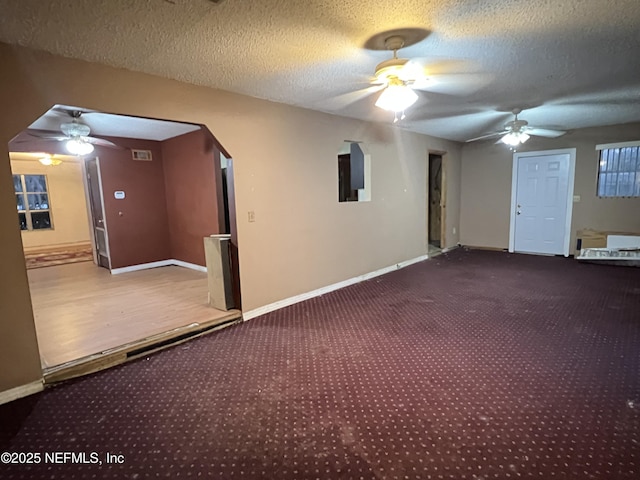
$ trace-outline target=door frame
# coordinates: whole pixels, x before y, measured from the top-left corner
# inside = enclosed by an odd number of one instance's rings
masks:
[[[568,258],[570,251],[570,246],[574,188],[575,176],[576,148],[561,149],[523,152],[517,152],[513,153],[511,202],[510,215],[509,248],[508,252],[515,253],[515,227],[517,199],[518,161],[521,158],[562,154],[569,154],[569,160],[568,185],[566,204],[566,215],[563,250],[563,255]]]
[[[429,237],[430,219],[429,215],[430,201],[430,164],[429,155],[437,155],[441,157],[441,185],[440,212],[441,216],[440,229],[440,249],[445,250],[447,227],[446,209],[447,197],[447,178],[448,156],[446,151],[434,150],[428,150],[427,154],[426,171],[426,181],[425,185],[426,189],[426,246],[427,252],[429,248]]]
[[[89,227],[95,265],[101,266],[98,256],[97,241],[95,233],[95,221],[93,213],[89,181],[87,176],[88,174],[87,162],[95,159],[98,176],[97,181],[99,189],[99,194],[103,216],[103,229],[105,233],[105,239],[109,271],[111,271],[111,258],[109,241],[107,223],[105,212],[104,199],[104,195],[100,167],[100,160],[98,156],[89,156],[85,157],[81,157],[84,189],[89,222]]]

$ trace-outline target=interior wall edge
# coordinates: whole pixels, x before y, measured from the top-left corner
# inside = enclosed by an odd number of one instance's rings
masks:
[[[42,380],[42,370],[36,333],[21,235],[16,214],[16,206],[8,150],[5,146],[7,152],[4,156],[4,161],[0,163],[0,222],[3,226],[0,230],[0,263],[2,270],[0,277],[0,366],[0,392],[12,391],[25,385]],[[6,228],[5,225],[14,225],[14,228]],[[8,141],[4,136],[6,146]]]

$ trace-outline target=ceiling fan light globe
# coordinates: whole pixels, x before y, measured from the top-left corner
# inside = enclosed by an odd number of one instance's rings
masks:
[[[510,146],[516,146],[520,144],[520,139],[518,134],[513,132],[510,132],[502,137],[501,140],[504,143]]]
[[[417,100],[418,96],[411,88],[404,85],[388,85],[383,91],[377,100],[375,104],[379,108],[397,113],[402,112],[414,104]]]
[[[65,146],[68,152],[75,155],[80,155],[80,156],[89,154],[93,152],[94,148],[92,144],[83,140],[82,138],[72,138],[66,142]]]
[[[502,142],[506,144],[514,147],[521,144],[525,143],[530,137],[529,135],[523,132],[510,132],[502,137]]]

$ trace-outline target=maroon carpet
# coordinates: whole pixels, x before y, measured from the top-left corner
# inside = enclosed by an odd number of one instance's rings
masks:
[[[1,479],[89,478],[350,479],[640,479],[640,269],[581,264],[571,259],[461,250],[282,310],[114,369],[49,389],[44,393],[0,407],[0,451],[41,453],[41,464],[0,466]],[[51,452],[83,453],[103,464],[75,464]],[[107,453],[121,455],[122,464],[105,462]]]

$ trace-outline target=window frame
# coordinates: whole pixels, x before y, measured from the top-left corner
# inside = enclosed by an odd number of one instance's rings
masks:
[[[607,199],[640,198],[640,141],[596,145],[596,149],[598,153],[597,161],[596,184],[596,194],[597,198]],[[634,179],[631,185],[632,189],[631,194],[619,194],[621,184],[619,174],[633,175]],[[607,194],[606,189],[607,177],[602,177],[611,174],[615,174],[615,194]],[[614,167],[609,169],[609,162],[615,162]],[[624,168],[619,167],[623,161],[627,164]],[[630,156],[630,163],[627,163],[628,155]],[[627,149],[636,149],[629,153]],[[631,164],[635,163],[635,169]],[[610,158],[611,154],[615,158]]]
[[[47,174],[35,173],[31,174],[11,174],[20,178],[20,183],[22,190],[19,192],[15,191],[15,183],[14,186],[14,196],[22,195],[24,209],[17,209],[18,216],[20,219],[20,214],[24,214],[27,228],[25,229],[20,228],[22,232],[29,231],[54,230],[54,226],[48,178]],[[45,189],[41,192],[33,192],[27,191],[25,176],[39,176],[44,177]],[[29,209],[29,194],[45,194],[47,197],[47,202],[48,208],[44,209]],[[49,227],[45,228],[34,228],[33,225],[32,214],[47,212],[49,216]]]

